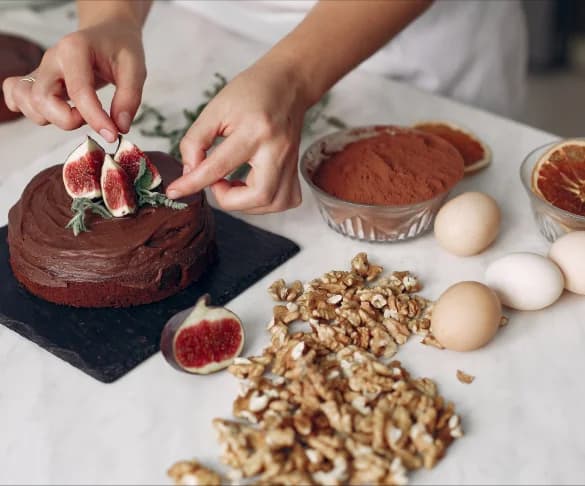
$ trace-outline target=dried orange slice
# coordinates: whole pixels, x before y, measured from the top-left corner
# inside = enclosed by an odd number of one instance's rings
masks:
[[[453,145],[461,154],[464,160],[464,171],[466,175],[477,171],[489,165],[491,161],[491,150],[474,134],[454,124],[441,121],[426,121],[415,124],[414,128],[420,130],[436,135],[444,139]]]
[[[559,208],[577,215],[585,216],[585,140],[567,140],[556,145],[540,158],[533,169],[532,178],[532,190],[538,195],[550,203]]]

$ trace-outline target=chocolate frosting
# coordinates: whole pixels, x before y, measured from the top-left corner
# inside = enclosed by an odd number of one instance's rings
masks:
[[[9,225],[8,238],[12,264],[33,281],[45,286],[60,287],[66,286],[68,282],[102,282],[114,278],[125,286],[139,288],[150,288],[162,279],[164,270],[178,264],[183,268],[187,267],[203,253],[213,239],[213,215],[202,192],[183,200],[189,206],[181,211],[168,208],[143,206],[136,214],[122,218],[104,219],[87,211],[86,221],[89,231],[74,236],[72,230],[65,227],[72,216],[70,207],[72,200],[65,190],[62,178],[62,165],[57,165],[40,172],[26,187],[21,198],[9,212]],[[151,160],[158,168],[163,179],[163,188],[181,175],[181,166],[175,159],[161,152],[146,152]]]

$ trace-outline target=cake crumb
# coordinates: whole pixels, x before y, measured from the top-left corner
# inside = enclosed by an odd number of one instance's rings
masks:
[[[475,380],[475,376],[473,375],[468,374],[463,371],[458,369],[456,373],[457,379],[462,383],[466,384],[470,384]]]

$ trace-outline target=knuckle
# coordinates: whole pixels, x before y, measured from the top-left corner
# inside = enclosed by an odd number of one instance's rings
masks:
[[[270,139],[274,137],[276,133],[276,128],[272,120],[269,115],[262,113],[264,114],[257,115],[253,125],[255,128],[256,132],[260,138],[265,140]]]
[[[56,56],[57,50],[56,46],[52,46],[46,50],[41,59],[40,66],[44,67],[45,66],[49,64],[54,60]]]
[[[12,88],[14,83],[14,79],[13,77],[9,77],[5,79],[2,84],[2,89],[5,96],[10,92]]]
[[[12,111],[16,110],[16,105],[13,98],[12,88],[12,84],[8,78],[3,83],[2,87],[3,95],[4,100],[8,108]]]
[[[269,205],[272,201],[272,199],[269,194],[265,191],[261,191],[256,193],[253,198],[253,202],[258,206],[265,206]]]
[[[56,46],[56,50],[59,55],[69,55],[77,50],[87,48],[87,42],[83,35],[76,32],[69,34],[65,36],[58,42]]]
[[[69,86],[67,87],[67,91],[69,95],[70,98],[74,100],[82,97],[86,92],[87,91],[85,87],[81,85],[76,85],[78,86]]]
[[[179,144],[179,148],[182,154],[194,149],[195,143],[189,136],[185,136],[180,142]]]
[[[44,103],[44,98],[42,93],[37,89],[36,90],[33,86],[30,97],[32,105],[39,111],[42,107]]]
[[[290,208],[296,208],[300,206],[302,202],[302,196],[299,194],[295,194],[292,199],[291,202]]]
[[[287,210],[292,208],[293,206],[291,202],[284,201],[273,204],[270,209],[274,212],[278,212]]]
[[[60,121],[58,125],[61,129],[69,131],[78,128],[77,124],[75,122],[71,117],[68,118]]]
[[[226,176],[227,172],[226,165],[222,160],[216,160],[212,161],[208,168],[208,173],[210,178],[215,182],[221,179]]]

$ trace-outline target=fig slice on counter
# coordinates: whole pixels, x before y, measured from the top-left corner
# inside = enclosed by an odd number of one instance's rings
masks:
[[[147,155],[134,144],[120,135],[118,147],[114,156],[114,161],[120,165],[126,172],[133,183],[136,179],[139,172],[141,161],[143,158],[145,160],[147,169],[150,173],[151,177],[151,183],[146,189],[150,190],[159,186],[162,182],[161,176],[157,168],[150,160]]]
[[[449,122],[439,121],[424,121],[415,124],[413,128],[432,134],[437,135],[453,145],[460,153],[464,160],[464,173],[467,175],[478,171],[488,166],[491,162],[491,149],[474,134],[468,130]]]
[[[199,374],[207,374],[220,370],[229,366],[242,350],[244,342],[244,331],[240,319],[232,312],[224,308],[210,306],[210,296],[206,293],[197,302],[194,308],[186,318],[182,319],[180,314],[169,320],[163,331],[161,338],[161,350],[166,360],[176,369],[190,373]]]
[[[108,153],[104,159],[101,176],[101,187],[103,200],[107,208],[114,217],[122,217],[134,213],[137,209],[136,194],[132,183],[128,175],[112,158]]]
[[[585,216],[585,140],[567,140],[556,145],[541,157],[534,167],[532,177],[532,191],[553,205],[559,208],[580,216]]]
[[[105,150],[90,137],[86,137],[88,138],[76,148],[67,158],[63,167],[63,180],[66,190],[70,197],[74,199],[79,198],[96,199],[102,196],[100,181],[100,176],[105,155]]]

